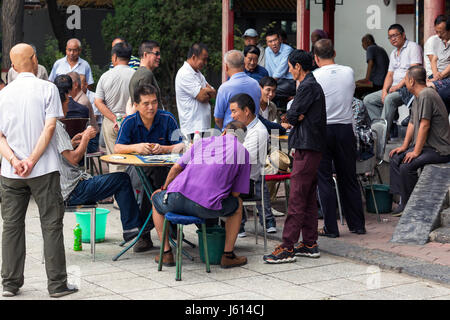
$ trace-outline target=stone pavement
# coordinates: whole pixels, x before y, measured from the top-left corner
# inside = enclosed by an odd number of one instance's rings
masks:
[[[205,271],[205,265],[199,261],[198,249],[185,248],[197,259],[193,262],[183,258],[183,281],[175,281],[175,268],[165,268],[159,273],[153,257],[158,253],[159,244],[154,231],[152,235],[156,248],[149,252],[136,254],[131,251],[122,256],[118,261],[113,262],[111,258],[120,251],[121,231],[119,212],[110,205],[101,206],[112,210],[108,217],[105,242],[97,244],[96,262],[91,261],[89,244],[84,244],[83,252],[72,251],[73,239],[72,229],[75,225],[75,213],[66,213],[64,221],[64,232],[69,281],[81,286],[78,293],[61,298],[71,300],[93,299],[106,300],[114,299],[127,300],[149,299],[178,300],[277,300],[281,299],[296,300],[306,300],[379,299],[386,300],[429,299],[450,300],[450,287],[442,284],[420,278],[381,269],[374,265],[365,264],[329,254],[323,250],[321,258],[317,259],[302,258],[298,257],[295,263],[276,265],[265,264],[261,259],[264,252],[262,238],[256,246],[254,236],[238,239],[236,249],[237,255],[247,255],[249,262],[246,266],[226,270],[214,265],[208,275]],[[46,287],[45,267],[41,264],[42,242],[38,212],[35,204],[32,200],[29,207],[26,220],[26,230],[27,252],[25,272],[25,283],[18,296],[11,298],[0,297],[3,300],[40,300],[49,299]],[[356,245],[365,242],[373,244],[378,236],[377,228],[392,228],[393,219],[389,217],[389,222],[381,224],[368,224],[369,233],[363,237],[353,237],[342,228],[341,239],[332,239],[336,243],[351,239]],[[196,226],[187,226],[185,230],[186,238],[197,244]],[[268,251],[272,250],[279,241],[269,240]],[[321,246],[326,247],[325,242],[321,239]],[[0,219],[0,231],[3,224]]]

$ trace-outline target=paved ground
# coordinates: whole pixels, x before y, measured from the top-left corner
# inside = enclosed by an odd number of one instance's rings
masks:
[[[296,263],[277,265],[267,265],[262,260],[263,250],[262,238],[256,246],[254,236],[237,240],[236,254],[248,256],[249,263],[242,267],[226,270],[214,265],[210,274],[205,273],[204,264],[199,261],[197,248],[187,250],[196,258],[193,263],[184,257],[183,264],[183,281],[175,281],[175,268],[165,268],[159,273],[153,259],[158,250],[137,254],[130,252],[125,254],[119,261],[114,262],[110,259],[120,251],[121,229],[119,214],[111,205],[105,205],[111,212],[108,218],[105,242],[97,244],[97,261],[91,262],[89,244],[85,244],[83,252],[72,251],[73,240],[72,229],[75,225],[75,213],[65,213],[64,228],[67,264],[70,273],[69,282],[80,285],[80,291],[62,299],[158,299],[181,300],[199,299],[206,300],[234,300],[317,299],[321,300],[362,299],[385,299],[389,300],[420,299],[439,299],[450,300],[450,286],[395,272],[380,270],[377,266],[358,263],[351,260],[323,253],[321,259],[298,258]],[[42,240],[37,209],[33,201],[29,207],[26,222],[27,255],[25,273],[25,283],[20,295],[10,299],[49,299],[46,289],[45,265],[41,264]],[[196,227],[185,227],[186,237],[197,244]],[[269,240],[268,249],[271,250],[279,241]],[[352,238],[343,231],[339,241]],[[154,245],[159,248],[159,242],[153,232]],[[375,232],[373,228],[368,225],[369,233],[366,237]],[[354,238],[354,241],[371,241]]]

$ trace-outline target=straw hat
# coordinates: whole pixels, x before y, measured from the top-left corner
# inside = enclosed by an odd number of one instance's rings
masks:
[[[286,173],[290,171],[289,167],[291,162],[289,156],[285,153],[282,151],[278,149],[276,149],[271,152],[266,159],[265,174],[269,174]]]

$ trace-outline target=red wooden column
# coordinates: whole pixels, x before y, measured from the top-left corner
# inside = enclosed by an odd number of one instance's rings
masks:
[[[234,13],[232,9],[231,4],[232,0],[222,0],[222,82],[226,81],[227,77],[225,73],[225,65],[223,62],[223,58],[226,52],[234,48]]]
[[[311,50],[310,49],[310,0],[297,0],[297,48],[307,51]]]
[[[424,0],[424,42],[431,36],[435,34],[434,25],[434,21],[439,14],[445,14],[445,0]]]
[[[329,36],[329,37],[333,42],[334,44],[334,29],[335,7],[336,1],[334,0],[323,0],[323,30],[327,32]]]

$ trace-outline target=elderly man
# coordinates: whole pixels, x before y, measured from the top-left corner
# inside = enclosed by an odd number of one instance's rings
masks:
[[[38,67],[37,78],[45,80],[48,80],[48,75],[47,71],[45,67],[39,64],[38,63]],[[17,78],[18,74],[14,69],[15,68],[11,67],[8,72],[7,75],[7,83],[11,83],[13,81]],[[35,53],[37,53],[36,49],[34,45],[31,45],[34,50]]]
[[[128,66],[133,69],[136,70],[140,67],[140,59],[137,57],[133,55],[131,55],[131,57],[128,63]],[[111,46],[111,48],[115,46],[117,44],[122,42],[126,42],[126,40],[124,38],[120,37],[115,37],[117,38],[113,39]],[[114,66],[111,62],[109,69],[115,68],[114,67]]]
[[[208,58],[208,51],[206,46],[201,43],[194,43],[191,47],[188,53],[188,59],[178,71],[175,80],[176,101],[181,130],[184,135],[188,136],[192,140],[195,132],[204,133],[210,129],[211,125],[211,107],[209,103],[210,99],[215,98],[216,94],[216,90],[208,84],[201,71],[206,66]]]
[[[16,80],[0,92],[0,151],[3,157],[1,167],[2,202],[1,209],[3,222],[2,243],[2,273],[3,297],[11,297],[17,295],[24,282],[24,272],[26,251],[25,246],[25,217],[30,198],[32,195],[38,205],[43,238],[45,264],[47,275],[47,286],[50,297],[59,297],[76,292],[77,288],[69,288],[67,282],[66,264],[63,231],[64,206],[61,194],[58,155],[53,135],[57,119],[63,116],[58,90],[53,83],[36,78],[38,63],[35,52],[31,46],[21,43],[11,49],[10,56],[13,67],[19,74]]]
[[[433,61],[433,56],[436,56],[439,44],[440,39],[438,33],[441,35],[442,29],[444,23],[446,23],[446,19],[447,19],[445,15],[440,15],[435,18],[434,25],[436,34],[432,35],[425,41],[424,46],[424,66],[426,70],[427,75],[427,79],[433,79],[433,73],[437,75],[438,70],[437,69],[437,60]]]
[[[225,229],[226,233],[224,250],[221,260],[221,268],[228,268],[240,266],[247,263],[247,257],[239,257],[234,254],[234,246],[236,241],[242,214],[242,200],[238,197],[242,193],[248,193],[249,189],[248,183],[250,174],[249,154],[242,144],[246,129],[244,124],[234,121],[229,123],[221,136],[214,136],[200,140],[172,167],[162,188],[154,193],[152,197],[153,203],[153,219],[160,241],[163,234],[164,214],[171,211],[182,214],[208,219],[214,219],[220,217],[226,217]],[[175,266],[174,258],[168,241],[166,241],[162,263],[167,266]],[[214,158],[217,162],[213,161],[209,158],[211,150],[215,150]],[[155,261],[159,263],[159,256],[155,256]]]
[[[261,66],[261,67],[265,67],[265,49],[259,42],[259,37],[257,31],[254,29],[250,28],[245,31],[243,35],[244,42],[244,46],[248,46],[252,45],[257,47],[259,49],[260,53],[257,64]]]
[[[244,61],[245,73],[250,77],[258,81],[264,77],[269,75],[267,70],[263,67],[258,64],[258,59],[261,52],[259,48],[253,45],[249,45],[244,48]]]
[[[80,74],[85,74],[89,88],[92,90],[93,88],[94,81],[91,69],[89,63],[80,57],[82,49],[81,47],[81,43],[78,39],[74,38],[69,40],[68,41],[66,47],[66,56],[58,60],[54,63],[53,67],[49,76],[49,80],[53,82],[56,77],[61,74],[66,74],[70,72],[75,71]]]
[[[244,72],[244,57],[243,53],[237,50],[231,50],[226,53],[224,58],[226,75],[228,75],[229,79],[219,87],[217,94],[214,114],[216,126],[221,130],[232,120],[229,104],[230,99],[235,95],[241,93],[246,93],[250,95],[254,101],[256,114],[259,114],[259,105],[261,94],[260,88],[258,82],[248,76]]]
[[[437,163],[446,163],[450,161],[450,127],[448,119],[448,115],[444,103],[435,90],[426,86],[426,72],[424,68],[420,66],[414,66],[409,68],[405,78],[405,83],[408,89],[415,97],[412,104],[410,121],[408,125],[406,134],[402,146],[391,151],[390,171],[391,193],[400,195],[400,201],[399,205],[393,212],[393,216],[401,216],[404,209],[417,182],[418,178],[417,170],[424,167],[426,164]]]
[[[129,98],[129,93],[128,86],[135,71],[127,65],[131,55],[132,49],[128,43],[123,42],[115,45],[112,49],[112,62],[115,67],[102,75],[97,85],[95,100],[95,104],[104,117],[103,124],[103,133],[107,154],[114,154],[114,145],[117,138],[117,133],[121,124],[117,121],[126,114],[125,110],[126,104]],[[120,166],[110,165],[110,172],[122,171],[126,169]]]

